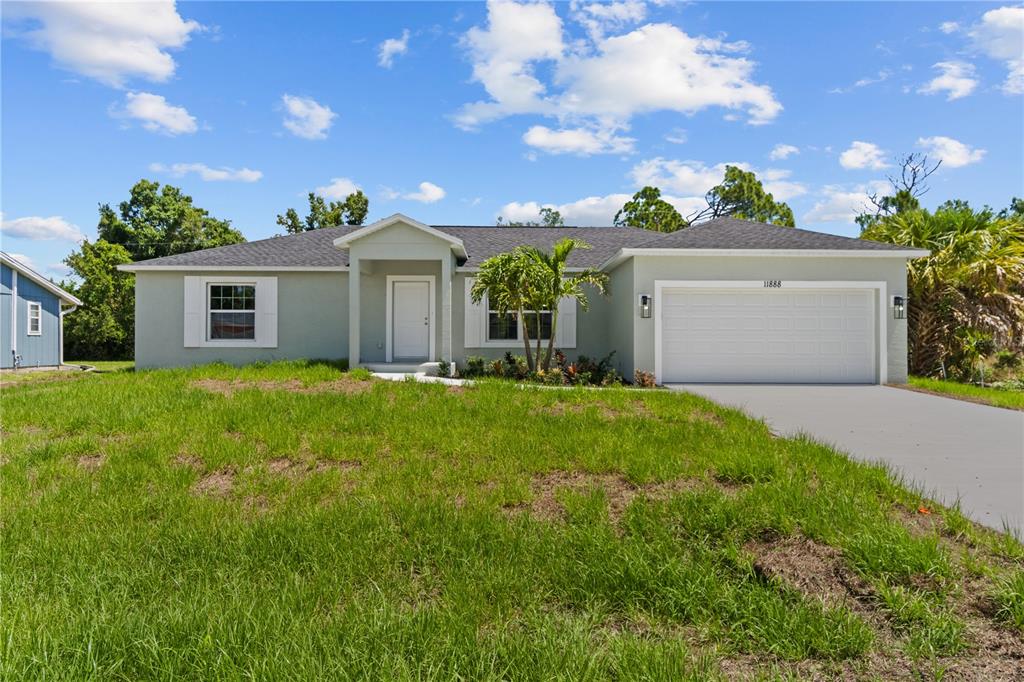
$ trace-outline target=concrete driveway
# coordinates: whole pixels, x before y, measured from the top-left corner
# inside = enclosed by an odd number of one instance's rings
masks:
[[[861,460],[888,463],[908,479],[921,485],[934,498],[949,505],[959,499],[962,511],[973,520],[1002,531],[1005,525],[1024,537],[1024,413],[883,386],[705,385],[672,385],[672,389],[693,392],[725,405],[741,408],[754,417],[764,419],[775,432],[788,435],[804,432]]]

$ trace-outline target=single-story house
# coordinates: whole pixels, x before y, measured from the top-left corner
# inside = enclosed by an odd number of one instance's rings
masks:
[[[136,274],[136,364],[138,368],[180,366],[219,361],[235,363],[291,358],[348,359],[351,366],[406,368],[443,360],[462,365],[470,355],[494,358],[522,349],[518,326],[469,296],[475,273],[484,259],[526,243],[546,248],[565,236],[580,238],[592,247],[572,253],[571,268],[598,267],[610,276],[609,296],[591,295],[588,312],[567,298],[560,306],[555,345],[568,355],[601,358],[614,351],[617,370],[630,379],[636,370],[652,371],[659,382],[758,382],[873,383],[904,382],[907,374],[905,304],[907,259],[928,255],[918,249],[729,218],[717,219],[670,234],[620,227],[502,227],[430,226],[398,213],[365,227],[329,228],[139,262],[121,267]]]
[[[7,254],[0,251],[0,368],[6,369],[24,367],[57,367],[63,363],[63,316],[81,305],[81,301],[43,276]]]

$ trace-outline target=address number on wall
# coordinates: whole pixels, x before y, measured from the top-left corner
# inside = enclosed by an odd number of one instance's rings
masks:
[[[782,288],[782,280],[765,280],[763,283],[764,288]]]

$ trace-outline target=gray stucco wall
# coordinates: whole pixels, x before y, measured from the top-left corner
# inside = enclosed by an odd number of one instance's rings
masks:
[[[641,256],[633,258],[635,293],[654,293],[654,280],[767,280],[852,281],[884,281],[887,285],[887,298],[897,295],[906,296],[906,260],[902,258],[857,257],[829,258],[806,257],[664,257]],[[907,320],[895,320],[888,311],[889,301],[881,301],[886,308],[888,382],[905,383],[907,376]],[[643,319],[634,314],[634,356],[637,369],[654,371],[654,318],[660,301],[654,300],[655,310],[651,318]]]
[[[344,272],[240,272],[243,277],[263,276],[278,277],[278,348],[232,348],[212,347],[184,348],[184,272],[141,272],[136,275],[136,326],[135,343],[136,367],[143,368],[185,366],[220,361],[232,364],[247,364],[258,360],[297,359],[345,359],[348,355],[348,274]],[[229,272],[187,272],[199,276],[223,276]]]
[[[608,345],[616,350],[615,361],[617,369],[625,378],[632,381],[634,369],[634,320],[637,316],[636,296],[633,261],[629,260],[609,272],[609,286],[610,294],[606,332]]]

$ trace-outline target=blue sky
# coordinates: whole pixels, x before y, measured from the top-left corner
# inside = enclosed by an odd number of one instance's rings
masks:
[[[2,59],[2,249],[26,257],[44,274],[61,277],[60,261],[84,238],[94,239],[98,203],[123,201],[132,183],[144,177],[180,186],[201,205],[256,240],[280,232],[274,217],[288,207],[305,208],[305,192],[316,189],[331,198],[361,187],[371,199],[370,220],[401,212],[432,224],[493,224],[496,216],[529,220],[543,204],[557,206],[571,224],[607,224],[626,198],[644,184],[656,184],[684,214],[701,205],[700,196],[721,178],[723,164],[736,162],[756,171],[771,191],[791,204],[801,227],[854,235],[853,215],[888,172],[896,154],[918,151],[944,161],[924,202],[930,206],[952,197],[1000,207],[1024,193],[1024,7],[1002,3],[689,3],[624,1],[609,3],[151,3],[111,6],[4,3]]]

